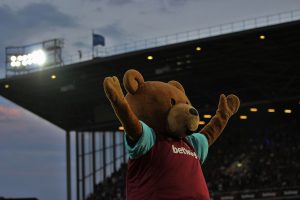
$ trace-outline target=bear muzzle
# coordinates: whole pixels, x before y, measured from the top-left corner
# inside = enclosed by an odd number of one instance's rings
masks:
[[[167,119],[167,129],[169,133],[170,134],[177,137],[184,137],[196,131],[198,127],[199,123],[199,116],[198,112],[195,108],[190,105],[181,103],[183,104],[177,104],[171,108],[168,114]]]

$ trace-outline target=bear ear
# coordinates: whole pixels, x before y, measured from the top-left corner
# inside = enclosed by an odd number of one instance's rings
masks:
[[[135,94],[139,87],[144,84],[144,79],[142,75],[136,70],[132,69],[129,70],[125,72],[127,73],[124,74],[123,81],[124,86],[127,92],[131,94]]]
[[[183,87],[178,81],[173,80],[171,81],[170,81],[167,83],[173,86],[174,86],[180,90],[184,93],[185,93],[185,91]]]

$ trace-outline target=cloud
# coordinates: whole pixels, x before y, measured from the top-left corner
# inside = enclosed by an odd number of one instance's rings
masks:
[[[53,30],[53,28],[58,28],[73,27],[77,26],[76,21],[72,17],[61,12],[54,5],[46,3],[32,3],[18,10],[13,10],[10,6],[4,5],[0,7],[0,22],[1,26],[0,31],[0,35],[1,41],[6,41],[12,40],[18,37],[18,38],[22,39],[26,38],[26,35],[35,33],[39,34],[46,31]]]
[[[91,48],[90,45],[89,45],[86,43],[82,41],[78,41],[74,43],[74,46],[80,48]]]
[[[120,44],[128,42],[132,38],[134,38],[134,33],[130,33],[125,30],[121,25],[119,22],[113,22],[113,23],[105,25],[101,27],[96,29],[95,31],[100,34],[104,36],[108,42],[111,42],[111,44],[108,43],[107,46],[111,46],[116,44]]]
[[[118,6],[127,4],[132,3],[135,1],[133,0],[89,0],[92,2],[101,2],[102,4],[105,3],[108,5],[113,5]]]
[[[21,109],[12,107],[8,107],[6,106],[0,105],[0,122],[3,121],[9,120],[13,120],[17,119],[21,117],[23,113]]]

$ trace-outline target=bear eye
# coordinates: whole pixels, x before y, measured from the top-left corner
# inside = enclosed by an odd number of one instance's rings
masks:
[[[173,105],[177,104],[176,103],[175,99],[171,98],[171,104]]]

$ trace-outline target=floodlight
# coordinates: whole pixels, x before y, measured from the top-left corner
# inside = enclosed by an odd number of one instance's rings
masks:
[[[201,51],[203,49],[200,47],[196,47],[196,51]]]
[[[51,75],[51,79],[56,79],[56,75],[52,74],[54,75]]]
[[[33,63],[40,65],[43,65],[44,64],[46,60],[46,56],[44,51],[40,50],[37,50],[32,53],[32,57]]]
[[[31,65],[33,64],[41,66],[46,63],[46,55],[44,51],[40,49],[38,50],[36,50],[31,53],[23,55],[19,55],[13,56],[10,57],[11,60],[10,65],[12,67],[18,67],[22,65],[23,66]]]
[[[23,60],[22,62],[22,66],[27,66],[28,63],[27,60]]]
[[[4,88],[5,86],[5,89],[7,89],[11,86],[9,84],[5,84]]]
[[[22,61],[23,60],[23,56],[19,55],[17,58],[18,61]]]
[[[61,55],[63,44],[63,39],[52,39],[54,40],[49,40],[29,45],[14,47],[6,47],[6,75],[13,75],[22,74],[21,72],[27,73],[31,71],[37,71],[39,67],[43,67],[56,66],[63,63]],[[49,77],[51,79],[51,73]]]
[[[20,61],[16,61],[15,64],[16,67],[20,67],[21,63]]]
[[[16,61],[17,57],[16,59],[16,56],[12,56],[10,57],[11,61],[14,61],[12,62]]]

